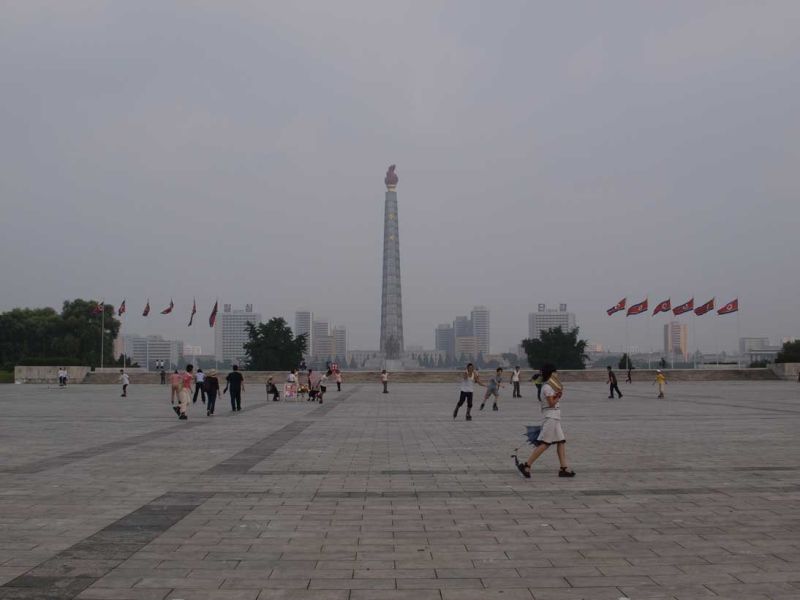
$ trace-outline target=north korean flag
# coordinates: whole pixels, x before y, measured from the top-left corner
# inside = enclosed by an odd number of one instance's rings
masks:
[[[644,313],[648,311],[648,301],[647,297],[644,301],[637,304],[632,305],[628,310],[626,316],[636,315]]]
[[[717,311],[718,315],[730,314],[731,313],[738,312],[738,297],[721,308]]]
[[[661,312],[669,312],[671,309],[671,300],[667,299],[656,306],[652,314],[655,315]]]
[[[218,301],[216,301],[213,308],[209,318],[209,326],[213,328],[215,324],[216,319],[218,310]]]
[[[625,309],[626,305],[626,298],[623,298],[613,307],[607,310],[607,314],[610,316],[620,311]]]
[[[191,326],[193,322],[193,318],[197,311],[196,306],[196,300],[193,299],[193,305],[190,317],[190,322],[189,320],[188,326]]]
[[[126,302],[127,301],[123,300],[119,307],[118,312],[118,316],[122,316],[126,311]]]
[[[146,303],[146,305],[143,311],[142,316],[146,317],[149,315],[150,311],[150,307],[149,298]]]
[[[174,307],[174,303],[172,299],[171,298],[169,306],[163,310],[161,312],[162,315],[170,314],[172,311]]]
[[[694,300],[693,298],[685,303],[678,306],[673,309],[673,315],[677,316],[694,310]]]
[[[714,297],[711,300],[704,304],[698,307],[694,311],[697,316],[701,316],[705,314],[714,309]]]

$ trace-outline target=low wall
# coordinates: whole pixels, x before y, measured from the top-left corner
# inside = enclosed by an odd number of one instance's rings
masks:
[[[772,365],[772,369],[778,378],[786,380],[798,381],[798,377],[800,377],[800,363],[777,363]]]
[[[778,380],[779,378],[772,369],[663,369],[668,381]],[[461,371],[431,371],[401,371],[389,373],[389,383],[456,383],[461,377]],[[565,382],[606,382],[607,371],[602,369],[559,371],[560,379]],[[287,372],[242,371],[246,383],[263,385],[269,376],[273,376],[276,383],[280,384],[286,381]],[[380,383],[380,371],[344,371],[343,378],[345,383]],[[87,374],[84,383],[105,384],[118,384],[119,373],[102,373],[92,372]],[[131,384],[159,384],[160,374],[155,372],[144,373],[130,372]],[[632,371],[632,377],[634,382],[653,381],[656,373],[656,369],[637,369]],[[527,382],[534,372],[530,370],[522,370],[521,375],[522,382]],[[490,369],[480,370],[480,374],[485,380],[494,372]],[[617,370],[617,375],[620,380],[624,380],[626,372]],[[219,371],[220,380],[223,380],[229,371]],[[511,371],[505,369],[504,377],[509,380]]]
[[[15,366],[14,371],[14,380],[18,383],[58,383],[58,374],[59,366]],[[69,383],[82,383],[90,371],[90,367],[86,366],[70,366],[65,368],[68,374]]]

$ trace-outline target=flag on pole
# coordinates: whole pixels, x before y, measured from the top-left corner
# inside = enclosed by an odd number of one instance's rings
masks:
[[[653,312],[653,316],[661,312],[669,312],[671,309],[671,299],[666,299],[668,300],[663,301],[656,306]]]
[[[610,316],[616,313],[625,309],[626,305],[626,298],[622,298],[616,305],[611,308],[607,310],[607,314]]]
[[[104,312],[104,301],[101,301],[94,306],[91,311],[91,315],[94,316],[98,315]]]
[[[162,315],[169,314],[171,313],[174,307],[174,303],[172,299],[171,298],[169,306],[163,310],[161,312]]]
[[[149,315],[150,311],[150,306],[149,299],[147,299],[146,305],[143,311],[142,316],[146,317]]]
[[[694,310],[694,298],[692,298],[685,303],[678,306],[673,309],[673,315],[677,316]]]
[[[215,325],[216,318],[218,310],[218,301],[216,301],[214,305],[211,313],[209,319],[209,326],[213,328]]]
[[[718,315],[730,314],[738,311],[738,298],[733,300],[721,308],[717,311]]]
[[[118,311],[118,316],[122,316],[126,311],[126,300],[124,299],[120,305]]]
[[[639,314],[644,313],[648,311],[648,300],[647,297],[644,301],[637,304],[631,305],[627,312],[626,316],[636,315]]]
[[[701,316],[705,314],[714,309],[714,298],[702,305],[697,307],[694,312],[697,316]]]
[[[197,300],[193,299],[193,304],[192,311],[190,316],[190,320],[187,326],[191,326],[193,322],[193,318],[197,311],[196,306],[196,301]]]

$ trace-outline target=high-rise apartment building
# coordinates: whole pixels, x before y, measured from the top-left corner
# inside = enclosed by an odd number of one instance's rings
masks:
[[[465,358],[468,360],[474,360],[478,353],[477,344],[477,338],[474,336],[459,336],[455,338],[455,352],[454,357],[457,359]]]
[[[302,335],[306,335],[306,351],[304,355],[307,359],[312,353],[313,338],[312,334],[313,312],[309,311],[295,311],[295,324],[293,333],[295,337]]]
[[[544,303],[538,304],[537,312],[528,314],[529,339],[539,339],[541,331],[545,331],[553,328],[560,327],[566,332],[576,328],[576,319],[574,313],[567,312],[567,304],[560,304],[558,309],[552,308],[547,308]]]
[[[673,321],[664,325],[664,351],[665,355],[674,357],[681,356],[685,362],[688,360],[688,328],[686,324],[677,321]]]
[[[254,312],[252,304],[246,304],[244,310],[232,309],[230,304],[224,304],[222,312],[218,314],[215,330],[215,356],[218,361],[226,362],[230,361],[235,364],[242,362],[246,357],[244,346],[248,339],[247,323],[252,323],[256,326],[261,320],[261,314]]]
[[[472,324],[473,334],[476,339],[477,348],[477,352],[485,356],[490,353],[490,320],[488,307],[483,306],[477,306],[472,309],[470,319]]]
[[[164,367],[171,370],[177,368],[183,357],[184,345],[182,341],[174,340],[166,340],[162,337],[156,335],[148,336],[124,335],[125,354],[140,366],[149,370],[155,370],[156,361],[164,361]]]
[[[435,348],[437,351],[445,353],[446,356],[455,357],[455,335],[453,326],[449,324],[439,324],[435,331]]]
[[[473,336],[473,328],[471,320],[465,316],[457,316],[454,321],[453,324],[454,333],[455,337],[469,337]]]
[[[347,330],[343,327],[334,327],[332,331],[334,349],[333,356],[342,360],[346,360],[348,348],[347,347]]]

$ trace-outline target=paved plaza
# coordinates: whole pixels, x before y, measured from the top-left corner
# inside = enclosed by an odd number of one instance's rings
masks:
[[[146,600],[492,600],[799,599],[800,585],[800,384],[777,382],[675,383],[667,387],[667,400],[657,400],[649,381],[622,386],[624,399],[610,401],[604,384],[567,383],[562,408],[568,455],[578,477],[559,479],[554,449],[534,465],[532,480],[519,478],[510,456],[516,446],[527,456],[523,426],[539,422],[534,387],[523,387],[523,399],[514,399],[505,387],[499,412],[473,410],[474,421],[452,420],[458,384],[397,384],[381,395],[378,383],[346,385],[342,392],[331,391],[323,406],[305,402],[267,402],[263,385],[246,390],[243,412],[232,414],[226,398],[217,403],[217,415],[209,419],[198,401],[186,422],[179,422],[169,407],[167,386],[131,386],[128,398],[120,398],[118,386],[76,385],[63,390],[46,386],[5,385],[0,395],[0,598]]]

